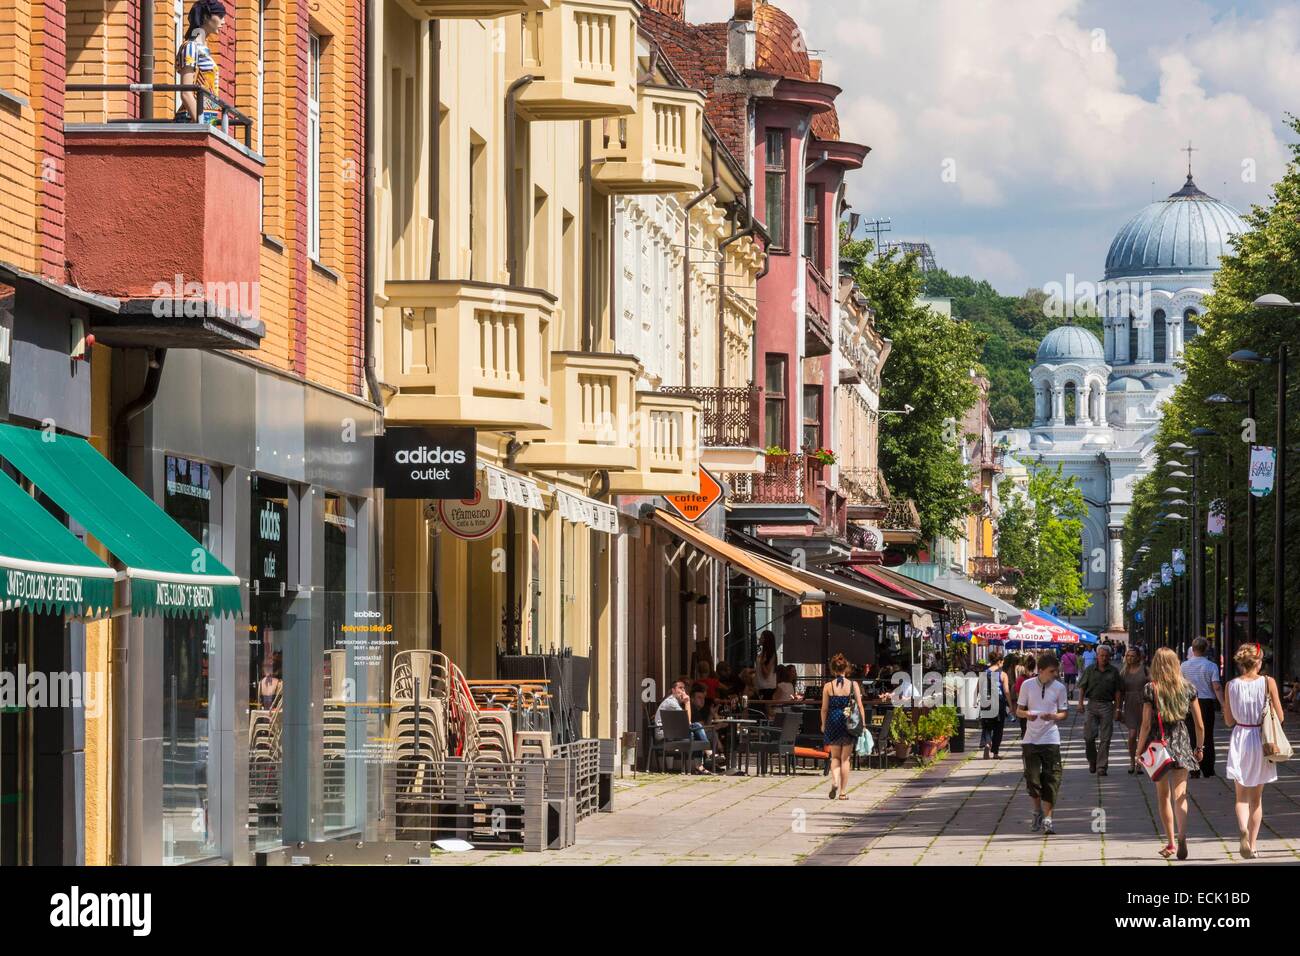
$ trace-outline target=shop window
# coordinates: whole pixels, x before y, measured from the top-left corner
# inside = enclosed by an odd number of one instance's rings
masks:
[[[775,446],[788,450],[785,403],[786,403],[786,374],[787,364],[785,355],[767,355],[765,362],[765,437],[767,446]]]
[[[787,248],[786,232],[787,226],[786,209],[787,205],[786,186],[788,175],[787,146],[787,131],[783,129],[767,129],[765,137],[765,161],[764,175],[765,213],[766,224],[774,249],[783,250]]]
[[[170,617],[163,620],[162,664],[163,862],[176,865],[219,856],[217,815],[212,812],[210,782],[220,779],[219,756],[210,745],[210,674],[217,657],[216,622],[207,617]],[[210,552],[219,553],[220,480],[210,465],[168,455],[165,460],[164,511]]]

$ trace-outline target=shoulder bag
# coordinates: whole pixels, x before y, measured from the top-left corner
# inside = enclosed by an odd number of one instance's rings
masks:
[[[1273,696],[1270,688],[1266,686],[1266,698],[1261,723],[1261,739],[1264,756],[1269,762],[1280,763],[1289,760],[1293,755],[1293,748],[1285,734],[1282,723],[1275,712],[1272,704]]]
[[[1139,759],[1139,763],[1152,781],[1158,781],[1171,769],[1177,764],[1169,750],[1158,703],[1153,692],[1153,700],[1152,707],[1156,714],[1160,734],[1160,738],[1151,742]]]
[[[850,680],[850,700],[844,709],[845,725],[846,732],[850,737],[857,738],[862,735],[864,728],[864,723],[861,709],[858,704],[858,700],[854,689],[855,685]]]

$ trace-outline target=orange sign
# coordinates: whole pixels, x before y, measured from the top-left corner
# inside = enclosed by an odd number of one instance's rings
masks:
[[[805,603],[800,605],[801,609],[801,616],[804,618],[822,618],[824,615],[824,605],[820,603]]]
[[[725,494],[721,485],[704,467],[699,468],[700,489],[698,493],[663,496],[665,501],[671,509],[688,522],[695,522],[707,512]]]

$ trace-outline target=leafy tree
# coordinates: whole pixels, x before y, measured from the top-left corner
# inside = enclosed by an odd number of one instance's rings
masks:
[[[918,304],[923,282],[913,253],[899,257],[893,253],[871,260],[871,242],[852,240],[844,235],[842,256],[853,268],[856,281],[875,312],[878,331],[892,342],[892,350],[882,372],[881,401],[886,409],[914,408],[910,414],[885,417],[880,434],[880,465],[895,495],[913,499],[920,515],[922,541],[951,534],[977,501],[968,466],[962,461],[959,423],[979,398],[971,372],[978,369],[980,341],[973,327]]]
[[[1065,478],[1061,464],[1054,468],[1041,467],[1031,470],[1027,488],[1023,492],[1008,482],[1001,484],[1002,513],[999,520],[999,561],[1021,572],[1016,595],[1018,605],[1029,608],[1054,605],[1065,614],[1081,614],[1090,607],[1090,598],[1084,589],[1080,546],[1087,505],[1074,477]]]

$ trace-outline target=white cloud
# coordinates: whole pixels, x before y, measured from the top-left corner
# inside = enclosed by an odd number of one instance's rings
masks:
[[[941,265],[964,272],[984,265],[1012,279],[1012,267],[974,254],[991,217],[1000,217],[1001,245],[1031,282],[1066,272],[1100,272],[1102,263],[1067,260],[1108,242],[1109,236],[1072,237],[1071,221],[1100,214],[1112,232],[1144,203],[1181,186],[1187,156],[1178,151],[1191,139],[1198,185],[1240,208],[1267,200],[1268,185],[1279,177],[1288,156],[1282,111],[1300,108],[1300,12],[1281,5],[1250,17],[1235,13],[1214,19],[1215,3],[1198,8],[1198,33],[1186,38],[1148,22],[1142,5],[1104,12],[1100,23],[1084,0],[918,0],[904,4],[872,0],[784,0],[779,4],[800,22],[810,48],[825,55],[827,80],[845,87],[839,105],[842,135],[874,147],[863,170],[850,179],[850,200],[865,215],[888,215],[909,232],[923,222],[952,243],[935,249]],[[691,20],[725,19],[732,11],[732,0],[686,0]],[[1019,248],[1006,224],[1023,223],[1027,236],[1058,226],[1055,242],[1032,241]],[[1256,166],[1257,182],[1242,182],[1241,169],[1248,159]],[[944,182],[945,159],[955,162],[956,182]],[[1146,89],[1133,88],[1124,73],[1143,76]],[[1156,50],[1148,42],[1156,35],[1166,39]]]

